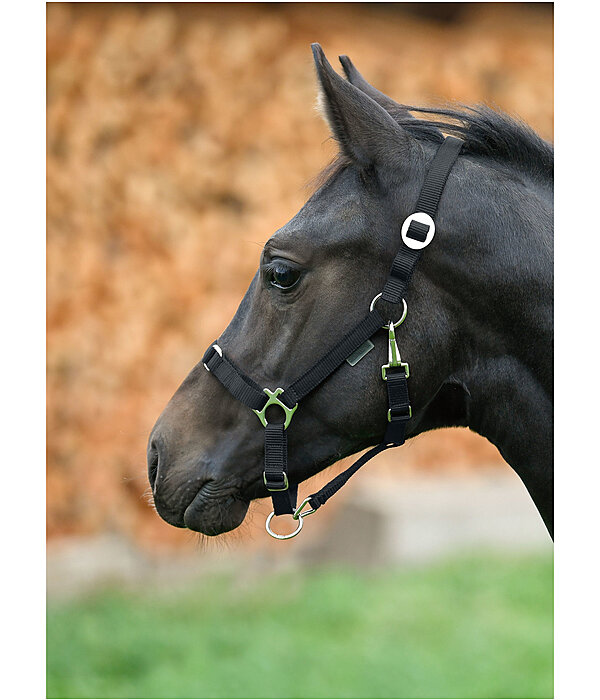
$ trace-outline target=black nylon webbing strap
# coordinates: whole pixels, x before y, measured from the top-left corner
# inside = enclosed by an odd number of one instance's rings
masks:
[[[248,377],[229,360],[217,352],[214,345],[211,345],[201,360],[204,365],[224,386],[236,399],[253,409],[258,410],[263,408],[267,400],[265,393],[252,379]]]
[[[289,485],[287,474],[287,435],[283,423],[268,423],[265,427],[264,440],[265,444],[264,465],[264,482],[272,498],[275,515],[288,514],[293,514],[296,506],[297,492],[297,485]]]
[[[388,397],[388,423],[384,439],[384,444],[392,444],[396,446],[402,445],[405,441],[405,432],[406,424],[411,416],[410,401],[408,391],[407,379],[405,369],[401,367],[388,367],[386,373],[386,382]]]
[[[437,212],[438,204],[451,169],[463,145],[463,140],[448,135],[439,147],[428,171],[415,208],[413,212],[423,212],[434,219]],[[411,249],[402,241],[401,247],[394,259],[390,273],[382,292],[382,299],[387,302],[396,304],[400,302],[405,295],[410,279],[423,249]],[[423,242],[426,238],[428,226],[414,220],[410,225],[406,234],[410,238]]]
[[[321,383],[334,371],[361,345],[383,326],[384,321],[377,309],[373,309],[311,368],[289,386],[280,397],[281,401],[291,408]],[[230,393],[237,399],[252,409],[259,410],[263,408],[267,399],[263,390],[230,360],[216,351],[214,343],[209,347],[201,361],[209,371],[214,374]]]
[[[396,445],[388,445],[384,443],[380,443],[366,452],[350,467],[336,477],[320,490],[309,497],[308,501],[311,508],[316,510],[320,507],[340,489],[345,485],[352,475],[371,459],[381,452]]]
[[[328,377],[338,367],[359,347],[377,331],[381,328],[384,322],[378,311],[374,309],[312,367],[286,389],[283,396],[294,405]]]
[[[423,242],[426,240],[429,229],[429,226],[417,221],[413,221],[410,225],[407,234],[409,237],[417,241]]]

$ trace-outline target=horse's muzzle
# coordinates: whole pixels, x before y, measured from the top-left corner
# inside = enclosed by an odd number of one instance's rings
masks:
[[[225,484],[208,473],[206,462],[199,461],[193,468],[173,469],[174,464],[169,464],[168,451],[159,431],[155,431],[150,439],[147,453],[148,477],[156,510],[163,520],[176,527],[185,528],[213,536],[232,530],[239,526],[247,513],[250,499],[242,498],[235,490],[231,483]]]

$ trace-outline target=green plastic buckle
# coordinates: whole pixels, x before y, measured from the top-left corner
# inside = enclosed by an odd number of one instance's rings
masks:
[[[258,417],[263,427],[267,427],[266,412],[267,408],[272,405],[276,405],[282,408],[285,414],[284,429],[287,429],[291,421],[292,417],[298,406],[298,402],[293,408],[288,408],[278,397],[285,391],[281,388],[277,388],[274,392],[264,387],[264,392],[267,394],[268,398],[264,406],[261,410],[252,409]]]

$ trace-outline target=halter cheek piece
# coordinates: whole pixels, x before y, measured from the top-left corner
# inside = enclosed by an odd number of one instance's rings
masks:
[[[403,244],[394,259],[389,276],[382,291],[371,302],[369,313],[315,364],[286,388],[277,387],[274,391],[261,387],[231,362],[216,343],[209,347],[202,360],[205,368],[222,383],[232,396],[253,410],[265,429],[264,483],[272,498],[273,511],[266,520],[266,531],[276,539],[289,539],[299,533],[303,525],[303,518],[313,513],[341,488],[355,472],[373,457],[384,450],[404,444],[406,423],[412,415],[408,392],[409,365],[401,360],[396,341],[396,328],[406,319],[407,307],[403,297],[422,250],[432,241],[435,233],[434,217],[450,171],[464,142],[450,135],[443,141],[431,163],[416,205],[416,212],[407,217],[402,226],[401,233]],[[382,379],[386,382],[388,398],[387,425],[383,441],[362,455],[354,464],[296,507],[298,484],[290,483],[287,472],[287,430],[300,401],[346,361],[353,366],[373,348],[370,338],[381,328],[388,330],[388,362],[381,367]],[[272,517],[289,513],[298,523],[296,530],[288,535],[277,534],[270,527]],[[397,321],[385,320],[376,309],[378,299],[393,304],[403,303],[402,317]],[[285,415],[282,423],[267,422],[266,413],[269,406],[279,406]]]

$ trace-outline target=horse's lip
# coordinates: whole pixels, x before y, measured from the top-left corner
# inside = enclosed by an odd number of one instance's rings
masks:
[[[214,482],[210,481],[203,484],[185,510],[183,516],[184,526],[191,530],[197,531],[210,536],[218,535],[234,529],[240,525],[246,515],[251,499],[242,497],[236,489],[230,488],[225,489],[216,487]]]

